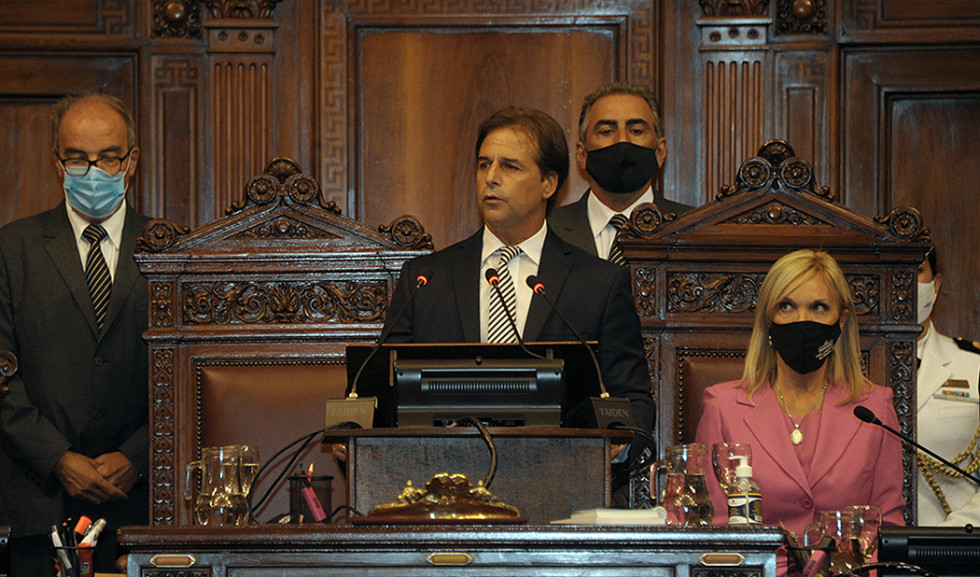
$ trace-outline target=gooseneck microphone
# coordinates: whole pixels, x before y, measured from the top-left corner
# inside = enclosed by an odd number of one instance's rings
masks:
[[[531,288],[534,293],[543,297],[552,310],[556,313],[566,326],[587,350],[592,358],[597,374],[600,391],[600,398],[609,398],[609,394],[604,384],[599,364],[593,348],[589,345],[585,339],[566,317],[557,307],[545,290],[543,285],[535,275],[531,275],[526,278],[526,284]]]
[[[534,293],[540,295],[590,354],[595,367],[600,393],[600,397],[589,397],[596,427],[601,428],[611,428],[615,424],[635,429],[635,421],[632,416],[632,412],[629,399],[611,397],[605,387],[599,363],[594,351],[585,339],[564,314],[560,310],[545,290],[544,286],[535,275],[531,275],[526,278],[526,283]]]
[[[486,269],[485,278],[502,304],[505,315],[516,336],[519,346],[529,355],[539,359],[545,359],[542,355],[535,353],[526,347],[521,334],[517,327],[516,322],[508,306],[499,286],[500,280],[498,271],[493,267]]]
[[[898,431],[880,421],[871,410],[863,406],[859,405],[854,408],[853,412],[856,417],[862,421],[879,426],[900,438],[903,441],[913,446],[941,462],[941,463],[961,474],[964,478],[968,479],[974,483],[980,486],[980,479],[971,475],[959,467]]]
[[[431,268],[425,267],[417,277],[415,286],[406,300],[359,367],[351,383],[350,393],[343,399],[326,400],[326,409],[325,428],[349,428],[354,425],[364,428],[372,428],[374,420],[374,414],[377,407],[377,397],[358,398],[357,387],[361,374],[389,337],[393,328],[404,314],[408,306],[414,299],[419,290],[426,285],[431,274]]]
[[[424,267],[416,279],[416,282],[408,298],[399,310],[385,331],[381,334],[377,343],[360,366],[351,383],[351,390],[347,398],[358,398],[356,389],[361,373],[380,349],[382,345],[386,342],[398,320],[403,316],[409,304],[411,304],[419,290],[427,284],[432,272],[431,267]]]

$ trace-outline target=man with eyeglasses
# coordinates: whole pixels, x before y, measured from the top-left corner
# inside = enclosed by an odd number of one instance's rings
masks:
[[[148,411],[147,350],[141,334],[147,329],[147,285],[132,259],[135,243],[148,219],[126,205],[125,194],[139,161],[133,117],[121,100],[106,95],[96,94],[64,99],[55,106],[52,125],[54,166],[64,182],[65,202],[46,212],[8,224],[0,230],[0,348],[10,349],[19,359],[19,373],[9,381],[10,392],[0,407],[0,525],[11,525],[12,576],[53,575],[50,552],[52,524],[59,527],[69,518],[105,518],[108,522],[97,546],[96,571],[113,571],[116,559],[115,532],[123,524],[147,524]]]

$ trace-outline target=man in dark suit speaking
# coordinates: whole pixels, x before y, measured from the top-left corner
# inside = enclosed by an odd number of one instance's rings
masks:
[[[611,395],[629,398],[637,425],[651,432],[655,416],[650,379],[627,269],[592,256],[560,239],[545,224],[546,211],[568,174],[569,158],[564,132],[555,120],[541,111],[507,107],[482,123],[476,144],[477,164],[477,202],[485,225],[471,237],[438,252],[413,259],[404,266],[391,303],[385,330],[391,329],[390,342],[513,342],[517,339],[500,302],[505,300],[525,341],[565,341],[578,340],[540,294],[535,294],[526,284],[527,276],[536,275],[555,304],[585,339],[598,341],[598,358],[604,381]],[[497,269],[503,299],[499,298],[485,279],[487,269]],[[428,283],[408,302],[419,275],[429,268]],[[393,317],[408,301],[407,309],[396,322]],[[598,395],[598,389],[585,394]]]
[[[31,577],[54,574],[49,550],[52,523],[59,526],[69,517],[107,518],[108,523],[97,544],[96,570],[113,571],[115,556],[115,532],[121,524],[147,523],[148,410],[147,350],[141,334],[147,329],[147,286],[132,257],[136,241],[148,219],[127,206],[124,197],[139,160],[133,117],[117,98],[98,94],[61,101],[55,108],[53,127],[54,164],[63,181],[66,200],[50,210],[0,228],[0,346],[18,355],[20,371],[9,383],[10,391],[0,409],[0,525],[12,525],[12,575]]]

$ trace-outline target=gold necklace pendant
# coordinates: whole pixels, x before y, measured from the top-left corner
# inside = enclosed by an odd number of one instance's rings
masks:
[[[794,427],[790,435],[791,442],[798,447],[803,441],[803,435],[798,427],[794,422]]]

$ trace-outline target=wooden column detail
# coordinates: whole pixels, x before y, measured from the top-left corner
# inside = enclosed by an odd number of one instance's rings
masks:
[[[242,193],[251,176],[261,171],[268,158],[274,156],[273,127],[273,73],[275,42],[274,34],[278,24],[270,18],[221,18],[207,21],[205,25],[208,30],[208,65],[210,73],[210,100],[209,107],[210,147],[213,160],[214,196],[211,210],[215,216],[221,216]]]
[[[703,179],[705,190],[713,194],[718,192],[723,185],[733,181],[741,159],[747,158],[757,149],[758,143],[766,140],[765,126],[771,81],[768,74],[770,54],[767,44],[767,30],[771,19],[756,17],[724,17],[711,16],[698,19],[697,23],[701,38],[702,132],[700,139],[704,147]]]

